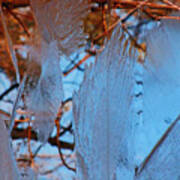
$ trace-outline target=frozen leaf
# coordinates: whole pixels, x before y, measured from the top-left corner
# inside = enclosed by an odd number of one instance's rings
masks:
[[[26,85],[24,91],[24,97],[26,106],[26,110],[33,116],[35,121],[33,125],[38,131],[39,136],[40,140],[45,141],[47,140],[53,128],[55,119],[62,101],[63,97],[62,78],[62,74],[60,69],[59,58],[57,46],[55,40],[49,44],[42,40],[39,48],[33,46],[30,52],[30,63],[28,67],[27,74],[27,78]]]
[[[173,178],[175,180],[179,180],[180,178],[180,127],[180,117],[178,117],[172,124],[165,133],[155,147],[150,154],[145,160],[137,171],[137,174],[135,180],[169,180]]]
[[[18,169],[16,165],[15,158],[14,160],[12,149],[10,145],[10,137],[3,121],[1,117],[0,118],[0,143],[1,141],[0,150],[0,179],[5,180],[15,180],[19,179],[20,176],[19,175]]]
[[[132,167],[130,163],[133,158],[132,137],[133,131],[132,127],[133,119],[133,112],[132,108],[133,100],[133,93],[134,83],[133,70],[135,62],[135,56],[129,57],[126,52],[123,55],[123,42],[120,42],[121,31],[117,29],[102,54],[98,56],[95,64],[89,68],[85,75],[85,77],[78,94],[75,94],[73,101],[75,125],[75,133],[77,160],[77,172],[80,180],[85,180],[102,180],[100,179],[108,180],[117,178],[117,170],[121,173],[118,177],[132,177],[131,171]],[[124,171],[130,173],[125,175]]]
[[[46,0],[31,0],[31,4],[34,12],[34,15],[38,25],[38,27],[42,36],[47,42],[51,42],[53,40],[57,40],[59,49],[64,53],[67,55],[69,55],[76,50],[79,46],[83,44],[85,39],[85,35],[83,34],[82,25],[82,20],[88,12],[88,1],[86,0],[50,0],[52,1]]]

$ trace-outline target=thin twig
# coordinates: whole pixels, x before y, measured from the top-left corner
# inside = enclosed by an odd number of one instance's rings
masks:
[[[34,158],[31,148],[31,129],[30,120],[28,123],[28,147],[29,157],[31,165],[31,167],[34,167],[34,160],[33,156]]]
[[[15,127],[11,133],[11,136],[13,140],[22,139],[27,139],[28,137],[28,128],[25,129],[17,127],[16,128]],[[65,149],[73,151],[74,149],[74,143],[64,142],[66,141],[59,140],[61,145],[61,148],[64,149]],[[48,142],[49,144],[53,146],[57,146],[57,137],[55,136],[53,137],[49,137]],[[38,141],[37,133],[35,131],[31,129],[31,140]]]
[[[56,119],[56,123],[57,135],[56,137],[58,150],[60,158],[64,166],[68,168],[70,170],[74,171],[75,173],[76,169],[69,166],[64,159],[61,149],[61,145],[59,139],[60,130],[60,126],[59,119]]]
[[[168,0],[163,0],[163,2],[171,6],[172,7],[177,8],[177,10],[180,10],[180,7],[177,5],[173,3]]]
[[[12,85],[0,95],[0,100],[1,100],[12,91],[17,88],[18,88],[19,85],[20,84],[16,83]]]
[[[25,33],[26,33],[29,38],[30,36],[30,34],[24,23],[22,21],[16,14],[17,13],[14,13],[7,5],[6,7],[7,11],[13,16],[11,17],[15,17],[13,18],[17,20],[17,21],[23,29]]]
[[[127,33],[131,41],[132,40],[134,43],[135,47],[139,48],[140,49],[144,52],[146,51],[146,49],[138,43],[134,37],[133,37],[125,26],[122,26],[123,30]]]
[[[66,127],[60,127],[64,130],[61,132],[60,133],[59,135],[61,136],[65,134],[67,132],[72,132],[72,122]]]
[[[70,64],[68,65],[67,66],[65,69],[68,69],[63,72],[64,73],[68,72],[70,68],[72,65],[76,65],[75,60],[76,59],[78,58],[78,53],[74,59],[70,59]],[[84,68],[82,68],[79,66],[77,66],[77,69],[80,71],[84,71]]]
[[[44,143],[40,145],[39,145],[37,149],[35,151],[33,155],[33,159],[37,156],[39,152],[44,145]]]
[[[74,70],[84,62],[90,57],[92,56],[90,54],[86,54],[88,55],[85,55],[83,59],[81,60],[76,64],[74,65],[76,66],[74,66],[69,70],[63,73],[64,75],[65,76],[66,76]]]

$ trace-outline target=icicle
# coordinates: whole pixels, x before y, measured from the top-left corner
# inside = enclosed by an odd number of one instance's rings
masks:
[[[82,27],[82,21],[88,12],[88,1],[86,0],[53,0],[49,1],[45,0],[44,1],[40,0],[31,0],[31,4],[33,9],[35,18],[37,21],[38,27],[42,36],[47,42],[51,42],[53,39],[57,40],[59,49],[64,53],[67,55],[69,55],[76,50],[79,46],[83,44],[85,39],[85,34],[83,34]]]
[[[103,53],[97,57],[96,63],[86,72],[84,80],[78,93],[74,97],[73,103],[74,103],[75,134],[77,158],[77,172],[80,180],[102,180],[100,179],[111,180],[118,178],[123,179],[127,178],[132,178],[133,174],[131,170],[134,166],[129,163],[133,161],[133,150],[132,141],[133,131],[132,127],[133,119],[133,112],[132,107],[134,82],[133,71],[135,60],[134,56],[130,57],[127,53],[123,54],[123,43],[119,39],[121,34],[118,28],[113,35]]]

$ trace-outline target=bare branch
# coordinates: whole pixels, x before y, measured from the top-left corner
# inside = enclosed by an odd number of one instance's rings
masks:
[[[28,137],[28,128],[25,129],[21,128],[14,128],[12,131],[11,135],[13,140],[22,139],[27,139]],[[74,150],[74,143],[69,143],[64,141],[60,141],[61,147],[63,149]],[[52,137],[51,136],[48,140],[48,143],[53,146],[57,146],[56,136]],[[38,141],[37,134],[34,130],[31,130],[31,140],[33,140]]]

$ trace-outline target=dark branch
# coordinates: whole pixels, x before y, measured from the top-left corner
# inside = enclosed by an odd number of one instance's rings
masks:
[[[4,97],[5,96],[10,93],[10,92],[16,88],[18,88],[19,84],[17,83],[12,85],[7,89],[7,90],[0,95],[0,99],[1,101]]]
[[[7,6],[12,9],[14,8],[25,7],[29,6],[30,5],[30,1],[28,0],[2,0],[1,3],[2,1],[2,6]]]
[[[11,134],[12,139],[16,140],[17,139],[23,139],[28,138],[28,129],[18,128],[14,128]],[[63,142],[65,141],[60,141],[61,147],[61,148],[66,149],[72,150],[73,152],[74,148],[74,144],[73,143]],[[55,137],[51,137],[48,139],[48,143],[53,146],[58,146],[57,144],[56,135]],[[31,139],[37,141],[38,141],[37,134],[35,131],[31,130]]]
[[[64,135],[67,131],[68,132],[72,133],[72,122],[66,127],[62,127],[61,125],[61,129],[64,129],[62,130],[64,131],[60,132],[60,136]]]

